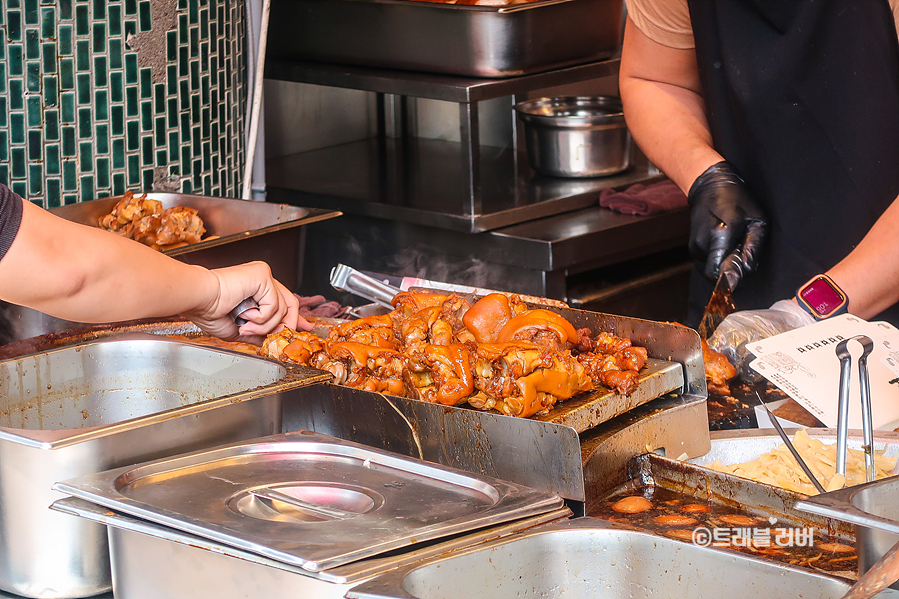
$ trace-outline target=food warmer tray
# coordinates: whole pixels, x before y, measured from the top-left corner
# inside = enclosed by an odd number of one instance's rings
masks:
[[[51,490],[53,482],[172,455],[280,432],[284,394],[298,387],[330,380],[330,373],[152,335],[129,333],[95,340],[84,334],[66,346],[28,346],[34,352],[0,361],[0,590],[26,596],[83,597],[103,592],[110,587],[108,550],[104,531],[92,524],[49,512],[47,507],[60,496]]]
[[[710,450],[704,372],[699,335],[693,330],[682,326],[580,310],[551,307],[577,327],[629,337],[637,345],[646,347],[650,356],[673,366],[662,368],[665,378],[680,369],[681,385],[672,392],[653,397],[654,393],[643,396],[643,403],[633,408],[636,399],[613,394],[589,394],[559,403],[554,410],[541,418],[515,418],[494,412],[434,404],[328,384],[294,392],[284,403],[284,431],[309,429],[376,447],[555,493],[575,502],[583,502],[595,495],[594,487],[605,485],[607,477],[616,475],[633,456],[664,447],[672,455],[700,456]],[[580,425],[570,412],[583,416]],[[584,422],[597,423],[588,429]]]
[[[301,431],[252,440],[83,477],[54,485],[55,490],[137,517],[247,551],[315,573],[405,547],[557,510],[564,505],[560,497],[502,481],[456,471],[417,460],[413,460],[308,431]]]
[[[619,49],[623,22],[621,0],[545,0],[501,7],[460,5],[410,0],[286,0],[273,4],[269,37],[270,57],[277,60],[302,60],[359,65],[468,76],[497,78],[522,75],[611,57]]]
[[[627,482],[620,487],[608,490],[600,499],[619,494],[624,490],[655,486],[733,508],[739,508],[760,516],[772,517],[829,531],[836,536],[854,540],[855,534],[851,525],[832,518],[822,512],[815,515],[797,508],[797,504],[809,498],[805,494],[709,469],[708,465],[717,460],[724,464],[734,464],[753,460],[784,443],[774,429],[719,431],[711,433],[711,450],[703,456],[683,461],[649,453],[633,458],[627,465]],[[875,435],[875,449],[890,457],[899,457],[899,433],[877,431]],[[820,440],[826,444],[836,444],[836,429],[806,429],[810,438]],[[862,431],[849,431],[848,447],[861,450],[864,443]]]
[[[350,599],[458,599],[473,597],[489,597],[493,599],[515,599],[523,597],[564,597],[568,599],[720,599],[726,597],[746,597],[772,599],[817,598],[842,598],[850,586],[845,580],[742,554],[686,543],[588,517],[551,523],[499,539],[439,556],[390,572],[354,587],[345,595]],[[895,591],[876,596],[883,599],[899,596]]]
[[[245,599],[249,597],[264,597],[268,599],[295,599],[299,597],[314,597],[318,599],[342,599],[348,589],[363,581],[397,568],[470,545],[505,537],[516,532],[569,517],[572,513],[566,508],[472,532],[435,543],[418,546],[319,572],[312,572],[201,537],[120,513],[71,496],[54,503],[51,509],[101,524],[107,528],[114,572],[114,590],[116,599],[194,599],[198,597],[214,597],[218,599]],[[153,563],[155,568],[147,568],[146,563]]]
[[[526,527],[509,525],[470,534],[404,555],[367,560],[321,573],[311,573],[198,537],[124,515],[78,499],[68,498],[56,502],[53,508],[108,526],[114,558],[116,593],[118,599],[191,599],[204,595],[224,599],[243,599],[248,596],[285,599],[298,597],[372,599],[488,596],[501,599],[533,595],[585,599],[600,596],[615,599],[631,597],[718,599],[740,593],[774,599],[800,597],[838,598],[849,588],[847,581],[756,558],[683,543],[591,518],[555,519],[544,524],[531,518]],[[534,567],[549,560],[553,567]],[[883,598],[899,596],[886,592]],[[150,561],[157,567],[145,568]]]

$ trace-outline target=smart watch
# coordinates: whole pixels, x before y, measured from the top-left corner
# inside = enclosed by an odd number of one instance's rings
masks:
[[[848,296],[836,284],[833,280],[826,275],[822,274],[815,277],[798,289],[796,299],[799,305],[814,318],[819,321],[848,312]]]

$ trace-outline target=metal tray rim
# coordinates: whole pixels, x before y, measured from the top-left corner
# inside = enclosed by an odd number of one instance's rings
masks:
[[[370,599],[385,597],[416,599],[413,595],[406,592],[403,583],[406,576],[416,570],[464,555],[497,547],[515,540],[560,531],[587,529],[592,530],[620,531],[625,534],[654,536],[653,533],[625,525],[611,522],[588,516],[583,516],[559,522],[553,522],[518,533],[512,538],[503,538],[463,548],[450,554],[443,554],[389,572],[351,589],[344,595],[348,599]],[[753,562],[771,565],[771,561],[717,547],[696,547],[704,552],[723,553],[737,562]],[[819,578],[847,583],[844,579],[824,573],[810,571],[786,564],[778,564],[774,566],[780,571],[788,571],[812,578]],[[660,536],[657,542],[677,544],[681,542]]]
[[[878,480],[810,497],[797,502],[796,508],[806,512],[831,518],[852,524],[899,535],[899,521],[889,518],[873,514],[855,506],[853,500],[856,495],[868,488],[875,487],[888,482],[895,482],[899,480],[899,476],[894,476]]]
[[[178,531],[165,526],[136,518],[75,497],[66,497],[53,503],[49,508],[55,511],[81,517],[105,526],[109,526],[232,557],[299,575],[339,584],[352,584],[400,567],[447,552],[497,538],[502,538],[519,531],[552,522],[568,519],[573,513],[566,507],[537,516],[517,520],[482,531],[471,532],[463,537],[441,542],[429,547],[416,549],[398,556],[382,557],[378,556],[329,570],[313,572],[194,535]]]
[[[342,211],[320,208],[310,208],[285,204],[265,204],[269,206],[275,206],[297,210],[305,210],[307,215],[255,229],[251,229],[206,240],[180,247],[161,251],[165,255],[176,256],[222,245],[237,241],[334,218],[342,215]],[[248,200],[172,192],[150,191],[145,193],[148,199],[156,199],[162,196],[173,196],[177,198],[183,198],[179,204],[190,203],[191,199],[211,201],[236,205],[239,202],[245,202],[251,205],[257,202]],[[74,205],[79,207],[88,206],[94,203],[109,203],[113,205],[124,196],[110,196],[105,198],[99,198]],[[49,210],[64,219],[67,213],[73,210],[69,205]],[[94,223],[93,228],[100,228]]]
[[[0,360],[0,364],[40,355],[69,351],[76,347],[130,341],[141,341],[187,345],[209,352],[239,356],[248,360],[264,361],[279,367],[284,374],[279,380],[271,384],[212,398],[186,406],[182,406],[88,429],[33,430],[0,427],[0,439],[43,450],[54,450],[139,428],[159,421],[186,417],[228,405],[331,380],[334,376],[329,373],[311,368],[278,362],[267,358],[245,354],[222,348],[217,348],[156,335],[141,333],[123,333],[108,336],[82,343],[54,348],[48,350]]]

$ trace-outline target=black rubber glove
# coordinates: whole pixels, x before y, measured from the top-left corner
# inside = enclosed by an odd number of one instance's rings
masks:
[[[688,201],[692,209],[689,248],[694,257],[705,262],[704,275],[712,281],[717,280],[722,261],[727,255],[742,245],[743,273],[753,272],[757,265],[757,257],[765,238],[767,226],[766,216],[751,194],[743,181],[732,169],[729,163],[722,161],[710,167],[694,181],[689,191]]]

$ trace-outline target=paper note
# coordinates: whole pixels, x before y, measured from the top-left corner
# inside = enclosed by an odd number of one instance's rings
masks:
[[[891,430],[899,426],[899,330],[888,323],[878,322],[872,323],[851,315],[845,314],[750,344],[746,347],[758,358],[749,365],[812,413],[828,427],[837,427],[841,362],[835,352],[838,343],[859,335],[865,335],[874,341],[874,348],[867,360],[874,429]],[[849,429],[861,429],[860,385],[858,363],[863,348],[857,341],[849,341],[848,348],[852,356],[850,363]]]

